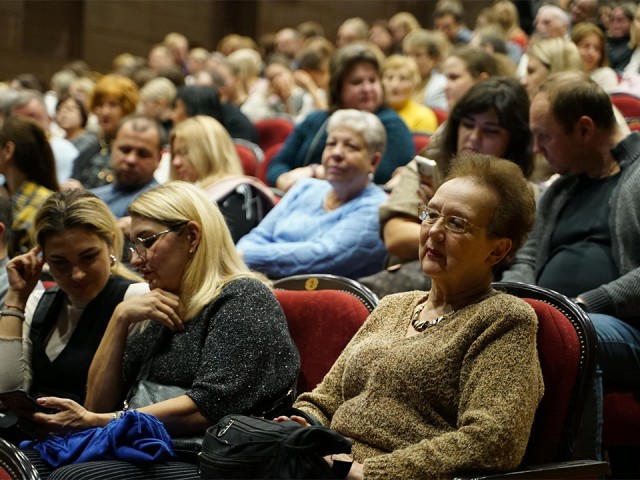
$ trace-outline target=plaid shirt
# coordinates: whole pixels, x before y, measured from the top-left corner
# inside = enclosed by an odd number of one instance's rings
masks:
[[[20,254],[25,253],[35,245],[33,238],[33,223],[37,211],[44,202],[53,192],[46,188],[30,181],[26,181],[21,184],[18,190],[13,196],[13,214],[14,218],[12,226],[12,232],[13,236],[10,251],[10,256],[14,256]]]

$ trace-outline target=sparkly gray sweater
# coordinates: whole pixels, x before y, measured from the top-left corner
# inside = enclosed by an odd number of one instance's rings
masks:
[[[259,413],[267,409],[273,401],[284,395],[295,381],[299,366],[299,356],[288,331],[285,316],[277,300],[269,288],[255,279],[243,278],[228,283],[216,298],[193,319],[185,323],[185,331],[166,335],[159,351],[154,357],[148,380],[162,384],[179,386],[188,389],[186,393],[198,406],[202,413],[215,422],[229,413]],[[135,380],[148,350],[154,342],[162,325],[155,321],[141,333],[133,335],[128,339],[124,359],[124,380],[129,384]]]
[[[499,292],[478,303],[465,307],[417,336],[405,338],[415,306],[425,298],[425,292],[415,291],[385,297],[345,349],[328,374],[316,389],[299,397],[295,405],[352,440],[354,460],[364,463],[364,479],[409,479],[448,478],[468,472],[509,469],[517,466],[523,457],[536,409],[543,392],[543,385],[536,347],[537,318],[530,306],[520,299]]]

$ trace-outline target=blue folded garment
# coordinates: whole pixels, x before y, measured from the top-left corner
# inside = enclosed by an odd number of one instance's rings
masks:
[[[68,464],[85,462],[97,460],[121,460],[137,463],[151,463],[160,461],[174,456],[172,440],[163,425],[155,416],[132,410],[125,412],[121,419],[113,420],[107,425],[61,436],[51,436],[42,441],[25,441],[20,443],[20,449],[31,448],[37,451],[42,459],[54,468]]]

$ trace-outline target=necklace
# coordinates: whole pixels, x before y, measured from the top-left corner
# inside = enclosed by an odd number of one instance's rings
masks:
[[[420,315],[426,305],[426,299],[425,302],[417,306],[415,311],[412,317],[411,323],[413,328],[418,332],[422,332],[428,328],[437,325],[447,318],[454,314],[458,310],[453,310],[444,314],[439,316],[432,320],[421,320]],[[475,301],[469,304],[477,303],[485,299],[494,291],[491,287],[488,292],[487,292],[481,296]]]
[[[441,315],[436,318],[432,320],[422,320],[419,318],[422,311],[426,305],[426,302],[417,307],[412,319],[411,323],[413,328],[418,332],[422,332],[428,328],[437,325],[442,321],[452,315],[456,311],[452,311],[445,314]]]

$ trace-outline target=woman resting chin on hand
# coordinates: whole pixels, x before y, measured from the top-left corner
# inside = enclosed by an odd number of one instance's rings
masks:
[[[32,418],[47,432],[64,432],[105,425],[117,416],[130,386],[136,383],[142,366],[149,363],[147,381],[183,388],[184,394],[137,409],[159,419],[173,438],[204,435],[206,429],[228,413],[261,414],[285,395],[296,380],[299,363],[298,353],[289,335],[283,312],[264,278],[249,271],[237,255],[223,217],[217,208],[199,188],[185,182],[177,181],[159,186],[140,195],[128,209],[131,216],[131,264],[139,270],[152,289],[149,293],[123,302],[116,308],[90,368],[85,409],[72,401],[53,398],[40,399],[42,405],[61,410],[53,414],[34,414]],[[112,461],[70,465],[56,470],[56,475],[88,475],[92,478],[113,478],[114,474],[127,478],[199,478],[198,466],[179,462],[165,462],[142,467],[125,461]],[[45,478],[52,470],[42,470],[41,475]]]

